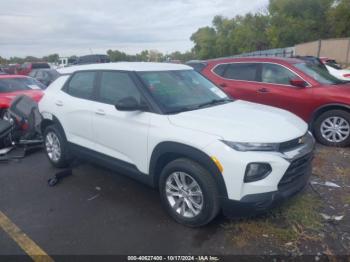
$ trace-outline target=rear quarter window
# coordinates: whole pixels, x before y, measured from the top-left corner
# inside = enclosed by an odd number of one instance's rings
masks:
[[[64,90],[64,91],[72,96],[79,98],[86,99],[91,99],[92,97],[93,92],[96,73],[92,71],[87,71],[89,72],[78,72],[74,74],[68,83]]]
[[[220,76],[224,76],[224,73],[226,69],[227,65],[225,64],[219,64],[221,65],[217,65],[213,70],[213,72]]]

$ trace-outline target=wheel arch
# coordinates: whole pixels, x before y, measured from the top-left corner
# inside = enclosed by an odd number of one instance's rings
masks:
[[[181,158],[187,158],[191,160],[196,162],[206,168],[214,178],[218,187],[219,193],[221,197],[227,198],[227,191],[225,183],[222,175],[220,171],[211,158],[207,154],[200,150],[191,146],[186,145],[181,143],[173,142],[162,142],[155,147],[152,153],[150,160],[149,174],[153,177],[154,185],[157,188],[161,171],[167,164],[176,159]]]
[[[40,124],[41,132],[44,133],[45,129],[49,126],[51,125],[56,124],[59,129],[66,140],[66,137],[63,126],[62,125],[56,116],[52,115],[52,119],[44,118]]]
[[[347,112],[350,113],[350,105],[343,104],[337,103],[332,103],[334,104],[330,104],[324,105],[316,109],[312,115],[310,123],[310,129],[313,130],[314,124],[318,117],[322,115],[324,113],[331,110],[342,110]]]

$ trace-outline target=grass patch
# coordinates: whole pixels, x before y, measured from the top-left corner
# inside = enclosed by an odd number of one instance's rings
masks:
[[[346,204],[350,205],[350,195],[346,194],[348,195],[344,195],[342,198],[343,203]]]
[[[245,219],[238,221],[232,223],[228,226],[233,234],[233,243],[239,247],[243,247],[252,242],[265,240],[278,245],[287,243],[295,245],[299,240],[308,239],[318,240],[318,236],[315,232],[322,227],[322,219],[318,211],[321,205],[320,199],[313,195],[309,194],[303,194],[291,200],[280,208],[273,211],[269,214],[259,218]]]

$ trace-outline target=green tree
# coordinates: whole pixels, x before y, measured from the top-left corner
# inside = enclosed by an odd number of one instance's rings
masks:
[[[339,0],[341,1],[336,1],[331,9],[329,10],[328,15],[328,23],[330,27],[330,32],[333,32],[332,37],[350,37],[350,1],[348,0]]]
[[[7,64],[8,62],[8,60],[0,56],[0,64]]]
[[[216,53],[215,47],[216,41],[216,32],[214,28],[208,27],[204,27],[199,29],[193,34],[192,33],[191,39],[195,44],[193,50],[196,56],[200,59],[206,59],[210,58],[215,57]]]
[[[55,53],[57,54],[51,54],[47,56],[45,56],[41,59],[44,61],[46,61],[50,63],[54,63],[58,62],[59,58],[59,54]]]
[[[128,61],[128,58],[126,53],[116,50],[112,51],[114,50],[109,50],[108,49],[107,54],[109,57],[111,62],[126,61]]]
[[[270,22],[271,24],[268,30],[269,40],[273,47],[283,47],[295,45],[295,44],[319,39],[328,37],[330,32],[329,27],[326,22],[328,11],[331,7],[334,1],[335,0],[270,0],[269,6],[268,8],[270,16]]]
[[[231,37],[232,45],[234,48],[234,53],[238,53],[249,52],[259,50],[264,50],[270,48],[270,43],[267,35],[269,23],[269,17],[265,15],[261,14],[253,14],[248,13],[245,17],[237,16],[235,19],[235,23],[236,25],[232,36]]]

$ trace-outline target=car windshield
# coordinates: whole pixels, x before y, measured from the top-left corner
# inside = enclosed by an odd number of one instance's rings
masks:
[[[201,108],[229,102],[232,101],[227,95],[212,83],[201,75],[193,70],[178,70],[174,71],[144,72],[139,72],[138,74],[146,85],[151,94],[161,107],[168,113],[175,113],[185,111],[193,110]]]
[[[338,79],[331,75],[328,71],[321,68],[315,65],[308,63],[298,63],[294,65],[300,70],[314,79],[318,82],[322,84],[340,84],[345,82]]]
[[[34,79],[30,78],[5,78],[1,79],[0,80],[0,93],[10,92],[26,90],[42,89],[44,88],[42,84]]]

